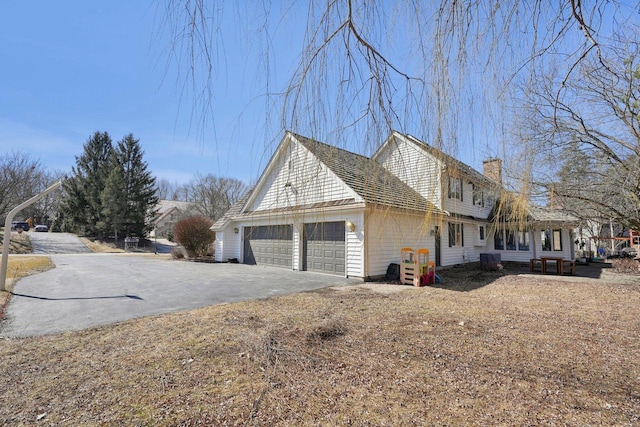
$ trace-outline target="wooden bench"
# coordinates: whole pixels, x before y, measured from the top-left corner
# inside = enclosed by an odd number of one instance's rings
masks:
[[[533,258],[531,259],[530,260],[530,272],[532,272],[537,271],[542,272],[542,266],[541,259],[537,258]]]
[[[562,260],[562,274],[568,274],[575,275],[576,268],[576,264],[575,260],[570,260],[566,259],[568,260]]]

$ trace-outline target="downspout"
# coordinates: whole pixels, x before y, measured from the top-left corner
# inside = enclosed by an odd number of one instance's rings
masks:
[[[0,267],[0,291],[6,291],[6,279],[8,263],[8,257],[10,248],[11,228],[11,224],[15,214],[19,212],[24,208],[34,203],[43,197],[60,188],[62,184],[62,180],[60,180],[55,183],[39,194],[29,199],[11,210],[7,215],[5,220],[3,245],[1,266]]]
[[[368,233],[369,217],[369,213],[366,209],[363,213],[363,222],[364,226],[363,235],[364,240],[363,251],[363,261],[362,265],[363,271],[363,281],[366,281],[367,277],[369,277],[368,266],[368,248],[369,242]]]

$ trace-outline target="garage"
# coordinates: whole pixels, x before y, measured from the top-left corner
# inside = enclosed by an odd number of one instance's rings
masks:
[[[332,222],[308,223],[304,225],[303,250],[303,270],[321,272],[345,276],[345,222]]]
[[[248,264],[263,265],[292,268],[293,248],[293,234],[292,225],[272,225],[268,226],[244,227],[244,254],[243,263]]]

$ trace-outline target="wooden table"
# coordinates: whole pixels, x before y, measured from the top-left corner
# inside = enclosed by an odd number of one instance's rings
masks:
[[[544,274],[548,273],[547,272],[547,261],[551,261],[555,262],[556,266],[556,274],[562,275],[563,273],[563,258],[561,257],[542,257],[540,258],[541,262],[541,272]]]

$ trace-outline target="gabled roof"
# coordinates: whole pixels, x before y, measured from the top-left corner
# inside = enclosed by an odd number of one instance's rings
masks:
[[[190,202],[179,201],[173,200],[158,200],[157,210],[158,214],[162,214],[172,209],[177,208],[183,211],[188,210],[194,207],[194,204]]]
[[[366,204],[399,209],[425,212],[442,213],[439,209],[410,187],[373,160],[364,156],[339,148],[325,144],[288,131],[283,141],[290,137],[291,142],[296,142],[304,147],[341,180],[364,200]],[[243,212],[258,187],[264,183],[271,164],[282,148],[281,144],[256,185],[250,190],[219,219],[211,226],[212,230],[221,230],[230,220],[268,213],[265,211]],[[344,206],[355,203],[354,199],[329,201],[302,206],[294,206],[276,209],[272,213],[290,210],[313,209],[327,207]]]
[[[363,198],[366,203],[395,208],[429,212],[440,212],[438,208],[427,200],[408,185],[392,174],[377,162],[367,157],[357,154],[298,135],[292,133],[293,137],[313,154],[347,185]]]
[[[168,216],[173,212],[177,212],[184,213],[195,209],[195,205],[191,202],[187,202],[171,200],[160,200],[158,203],[155,215],[156,215],[155,221],[159,222]]]
[[[477,171],[470,166],[445,153],[445,152],[426,143],[411,135],[402,133],[397,131],[393,131],[389,138],[385,142],[376,152],[372,157],[374,160],[378,155],[394,138],[402,138],[413,143],[421,149],[440,161],[455,175],[460,174],[480,184],[485,184],[491,186],[500,185],[483,174]]]

